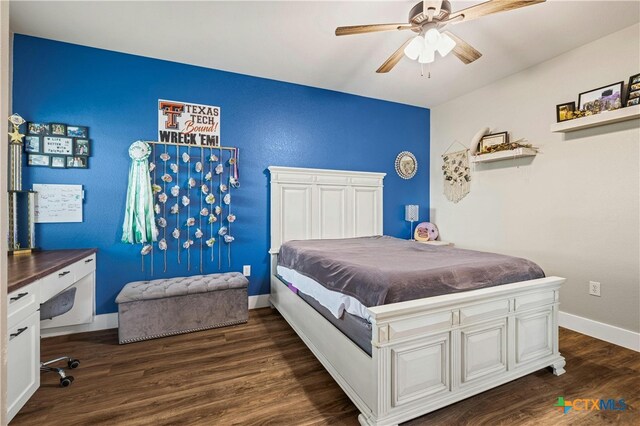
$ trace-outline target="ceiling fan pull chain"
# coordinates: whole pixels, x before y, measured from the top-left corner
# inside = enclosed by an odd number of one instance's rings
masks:
[[[421,77],[424,77],[424,66],[421,62],[420,66],[421,68]]]

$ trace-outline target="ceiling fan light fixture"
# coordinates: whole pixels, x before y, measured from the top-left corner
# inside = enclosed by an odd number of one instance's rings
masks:
[[[446,34],[440,34],[440,39],[436,48],[440,55],[444,57],[452,51],[456,45],[456,42],[450,37]]]
[[[404,52],[405,55],[412,60],[416,60],[419,56],[424,48],[424,40],[421,36],[417,36],[405,47]]]
[[[427,30],[424,37],[426,46],[435,49],[438,45],[441,38],[441,34],[434,28],[430,28],[432,29]]]
[[[422,64],[425,64],[434,62],[435,58],[435,50],[429,47],[425,47],[420,54],[418,58],[418,62]]]

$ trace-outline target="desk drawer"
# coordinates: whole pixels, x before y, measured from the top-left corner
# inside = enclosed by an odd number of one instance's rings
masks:
[[[95,271],[96,267],[96,256],[97,255],[93,254],[73,264],[72,267],[74,270],[75,277],[75,281],[77,281],[89,274]]]
[[[70,286],[75,282],[75,272],[76,268],[74,266],[77,264],[72,264],[53,273],[42,278],[40,288],[40,303],[43,303],[50,299]]]
[[[36,281],[9,294],[8,301],[8,326],[10,327],[22,321],[39,309],[40,300],[38,292],[39,288],[39,281]]]

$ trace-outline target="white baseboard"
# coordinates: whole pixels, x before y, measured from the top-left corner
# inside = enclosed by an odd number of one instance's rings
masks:
[[[71,334],[117,328],[118,326],[118,316],[117,312],[107,314],[95,315],[93,323],[70,326],[41,329],[40,333],[42,338]],[[248,301],[248,309],[254,309],[269,307],[269,294],[262,294],[264,295],[249,296]]]
[[[635,332],[568,313],[559,311],[559,326],[620,346],[640,352],[640,333]]]
[[[249,309],[256,309],[268,307],[270,306],[269,301],[270,294],[261,294],[263,295],[249,296]]]

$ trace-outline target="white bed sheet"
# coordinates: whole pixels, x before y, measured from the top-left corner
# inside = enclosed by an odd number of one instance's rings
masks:
[[[312,297],[319,303],[330,311],[336,318],[340,318],[345,311],[351,314],[359,317],[371,322],[370,316],[366,307],[354,297],[343,294],[339,292],[328,289],[316,281],[292,269],[277,265],[277,273],[288,282],[307,295]]]

